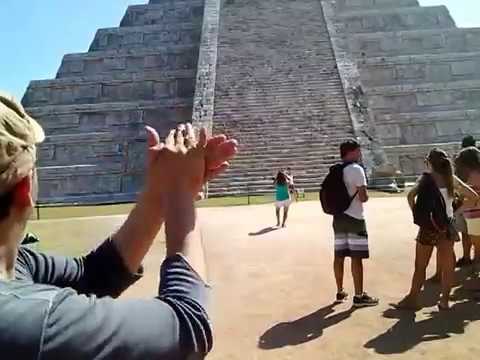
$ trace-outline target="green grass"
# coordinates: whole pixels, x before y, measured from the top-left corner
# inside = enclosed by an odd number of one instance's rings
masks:
[[[113,205],[97,205],[81,206],[59,207],[46,207],[39,210],[41,220],[69,218],[84,217],[106,216],[128,214],[135,204],[115,204]],[[206,199],[198,202],[198,207],[222,207],[241,206],[265,204],[274,202],[274,196],[272,192],[271,194],[248,196],[231,196]],[[300,202],[305,201],[319,201],[318,192],[305,193],[304,197],[299,199]],[[369,193],[371,197],[388,197],[405,196],[404,193],[396,194],[391,194],[373,191]],[[32,218],[37,220],[37,211]]]

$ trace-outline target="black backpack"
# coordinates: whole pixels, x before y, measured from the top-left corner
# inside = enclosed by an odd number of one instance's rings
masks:
[[[353,197],[351,197],[345,184],[343,176],[344,174],[344,169],[353,163],[339,163],[331,167],[328,174],[321,185],[319,196],[323,210],[326,214],[333,215],[342,215],[350,206],[357,193],[355,193]]]
[[[418,191],[417,196],[413,210],[414,223],[418,226],[438,231],[446,231],[453,220],[448,217],[446,209],[446,204],[441,192],[431,174],[426,173],[421,176],[418,186]]]

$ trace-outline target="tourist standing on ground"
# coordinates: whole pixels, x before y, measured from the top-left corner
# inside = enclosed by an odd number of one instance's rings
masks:
[[[465,180],[476,192],[480,192],[480,151],[475,147],[468,147],[460,152],[455,161],[458,172]],[[466,222],[466,227],[469,239],[473,245],[474,249],[474,263],[477,271],[479,270],[480,264],[480,207],[467,203],[462,206]]]
[[[455,213],[455,224],[457,229],[462,235],[462,240],[463,256],[456,262],[456,267],[461,267],[468,266],[472,264],[471,256],[472,242],[469,236],[467,228],[467,223],[464,216],[463,208],[459,208]],[[466,171],[466,167],[459,163],[459,157],[457,156],[455,160],[455,168],[456,174],[462,181],[467,182],[468,175]],[[476,147],[476,139],[472,136],[466,136],[462,141],[462,149],[472,147]]]
[[[83,360],[88,359],[123,360],[166,359],[203,359],[212,347],[212,331],[206,306],[209,290],[206,280],[206,268],[194,201],[204,182],[215,176],[229,166],[226,161],[236,154],[236,143],[221,136],[208,140],[204,129],[198,142],[191,126],[183,127],[171,131],[165,142],[161,143],[155,130],[147,128],[148,142],[145,186],[136,205],[122,226],[96,249],[86,256],[74,258],[42,254],[20,245],[37,198],[36,145],[44,139],[43,129],[11,97],[0,95],[0,346],[3,359]],[[157,296],[150,299],[114,299],[140,278],[143,272],[141,264],[164,222],[166,237],[166,258],[160,268],[160,281]]]
[[[290,167],[289,166],[286,170],[286,173],[289,184],[289,191],[291,195],[295,200],[296,201],[298,201],[298,195],[296,191],[294,179],[294,176]]]
[[[426,279],[426,272],[434,247],[437,247],[440,273],[441,277],[441,297],[438,304],[440,310],[449,309],[449,298],[454,279],[454,242],[459,238],[453,223],[453,202],[456,191],[466,199],[477,201],[478,195],[469,187],[453,174],[453,166],[448,154],[439,149],[433,149],[425,159],[427,170],[408,194],[408,202],[414,217],[414,221],[420,228],[416,239],[415,268],[410,292],[404,299],[394,306],[400,309],[417,310],[421,307],[419,303],[419,295]]]
[[[364,276],[363,259],[369,258],[369,244],[364,212],[364,205],[368,200],[367,183],[365,171],[359,163],[361,159],[361,149],[359,143],[353,139],[340,144],[340,152],[343,163],[332,167],[331,172],[339,172],[339,180],[334,180],[333,187],[325,188],[326,196],[330,198],[331,208],[340,202],[340,191],[334,187],[342,185],[347,197],[347,203],[340,210],[327,212],[334,215],[333,226],[335,237],[334,271],[337,287],[337,301],[343,301],[347,299],[348,295],[343,286],[344,274],[344,264],[346,256],[351,258],[351,269],[354,283],[355,293],[352,304],[356,307],[374,306],[379,303],[379,299],[369,296],[364,290]]]
[[[286,223],[288,216],[289,208],[291,204],[291,197],[289,189],[289,178],[284,171],[280,170],[277,174],[274,180],[275,192],[276,201],[275,201],[277,224],[279,228],[282,223],[282,227],[286,227]],[[281,209],[283,209],[283,221],[281,224],[281,216],[280,218]]]

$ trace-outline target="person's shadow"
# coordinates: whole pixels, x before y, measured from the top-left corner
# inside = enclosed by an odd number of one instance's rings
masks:
[[[337,303],[333,303],[312,313],[291,322],[278,323],[269,329],[259,338],[258,345],[259,349],[268,350],[302,344],[318,338],[323,335],[323,330],[327,328],[335,325],[351,316],[355,309],[353,306],[348,310],[328,316],[335,312],[334,308]]]
[[[275,231],[279,229],[279,227],[272,226],[261,229],[255,232],[251,232],[250,231],[249,236],[258,236],[262,235]]]
[[[471,299],[472,293],[461,287],[455,290],[452,297],[458,302],[452,306],[449,311],[438,311],[432,312],[430,318],[417,322],[415,313],[407,311],[401,311],[393,309],[386,310],[383,315],[385,318],[397,318],[398,320],[394,325],[383,333],[368,341],[363,347],[373,349],[380,354],[396,354],[403,353],[413,348],[422,342],[439,340],[448,338],[453,334],[463,334],[466,326],[471,322],[480,320],[480,305]],[[434,305],[438,299],[438,291],[436,292],[431,290],[431,284],[426,283],[425,290],[421,295],[424,300],[424,305]],[[456,274],[463,284],[468,276],[468,271],[462,270]]]

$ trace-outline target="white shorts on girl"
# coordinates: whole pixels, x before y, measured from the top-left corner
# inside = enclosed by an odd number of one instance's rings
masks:
[[[288,200],[280,201],[276,201],[275,206],[278,210],[279,209],[283,207],[288,207],[290,206],[292,201],[290,200],[292,199],[286,199]]]

